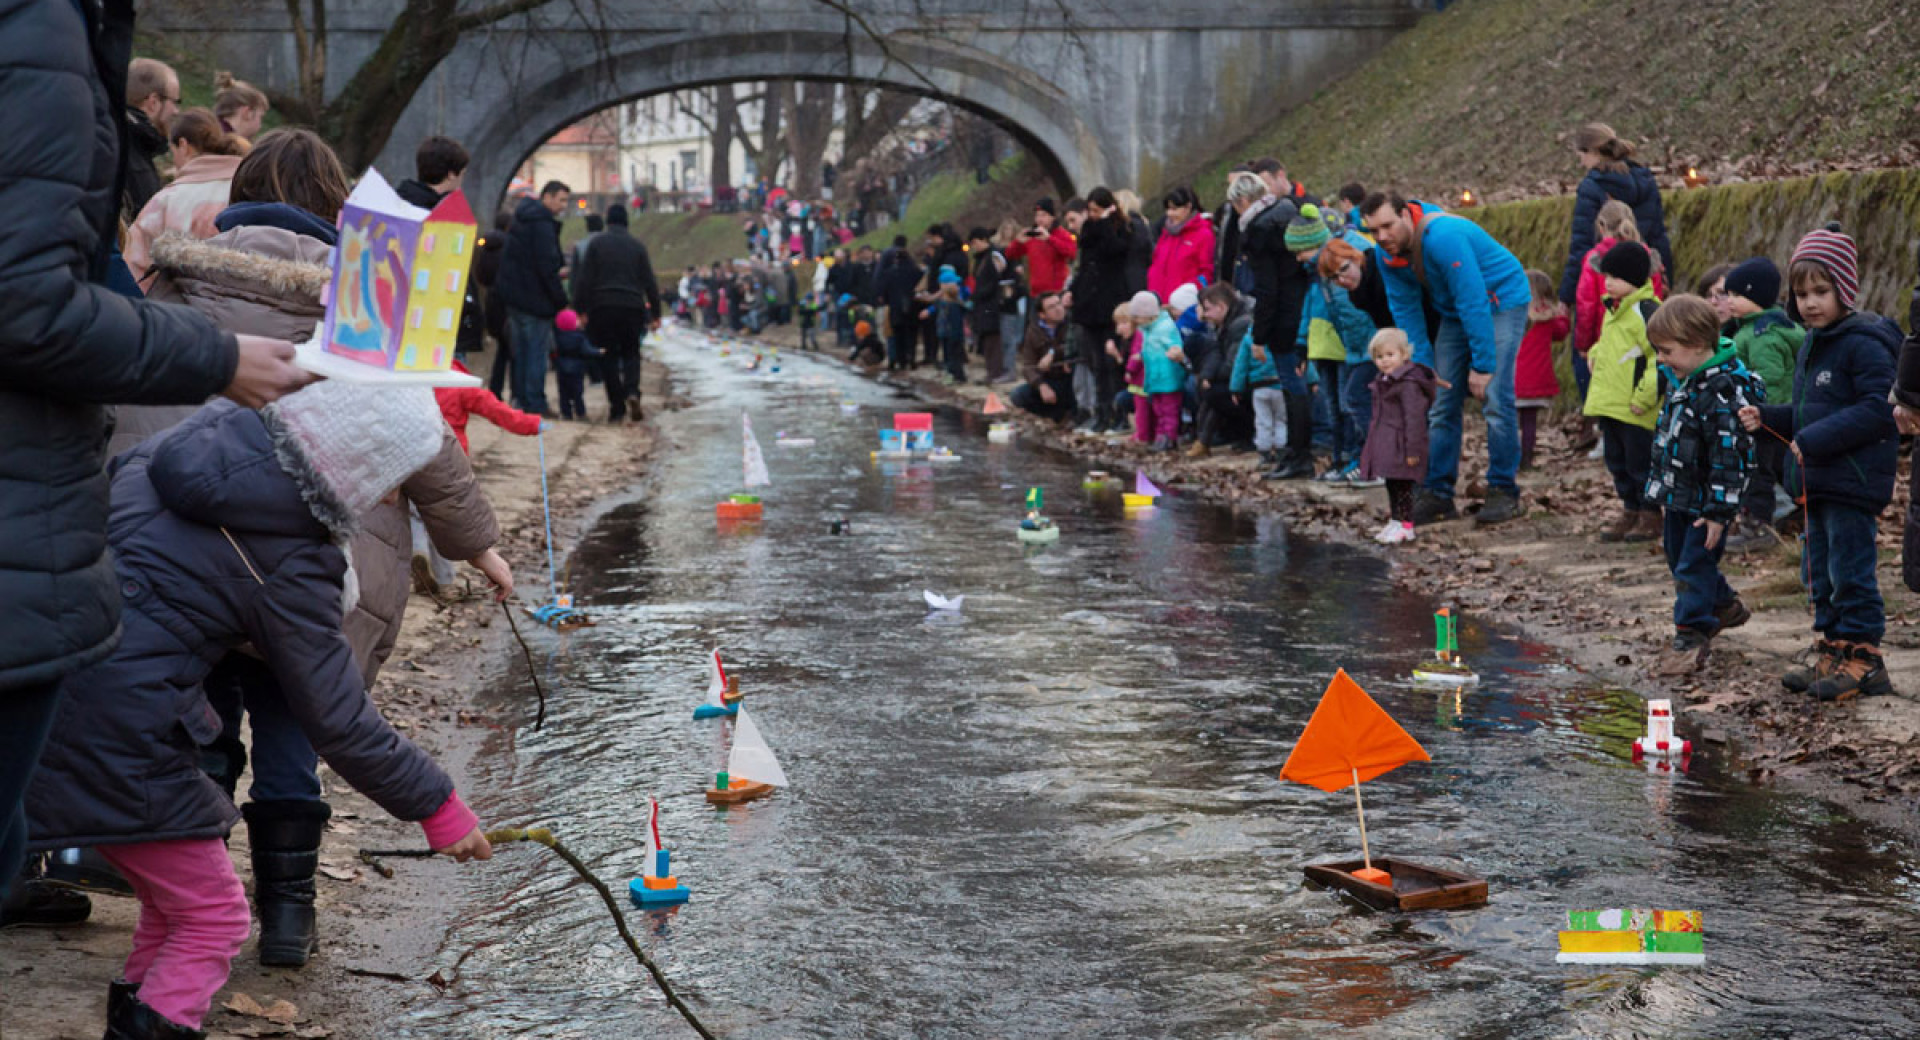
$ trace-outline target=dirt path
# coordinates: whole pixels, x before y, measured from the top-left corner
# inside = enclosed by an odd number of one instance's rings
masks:
[[[1810,618],[1798,576],[1798,547],[1789,544],[1727,557],[1723,569],[1754,614],[1751,622],[1720,637],[1704,671],[1679,681],[1654,677],[1647,670],[1671,634],[1672,586],[1658,544],[1605,544],[1594,535],[1619,510],[1603,465],[1571,450],[1564,430],[1542,428],[1537,467],[1520,475],[1528,515],[1496,529],[1475,529],[1469,519],[1421,528],[1417,542],[1386,551],[1370,540],[1386,517],[1384,490],[1359,490],[1304,481],[1263,482],[1252,453],[1191,459],[1180,453],[1152,455],[1130,441],[1079,435],[1020,413],[1011,416],[1020,437],[1042,440],[1085,458],[1091,468],[1144,469],[1164,490],[1286,515],[1302,533],[1375,551],[1391,560],[1394,581],[1407,588],[1462,607],[1463,641],[1469,654],[1480,626],[1498,627],[1552,648],[1569,664],[1601,682],[1684,703],[1683,728],[1707,754],[1727,754],[1757,782],[1783,782],[1837,801],[1859,815],[1920,839],[1920,624],[1920,599],[1899,581],[1899,530],[1910,487],[1905,459],[1894,502],[1882,516],[1880,581],[1890,623],[1883,647],[1898,695],[1825,706],[1784,690],[1777,681],[1790,656],[1812,642]],[[978,412],[984,404],[983,370],[973,361],[968,385],[946,387],[927,367],[900,381],[924,397]],[[1462,467],[1462,503],[1478,496],[1485,469],[1484,429],[1470,419]],[[784,350],[797,346],[797,330],[774,328],[762,338]]]
[[[485,866],[409,859],[386,880],[356,859],[359,847],[419,847],[423,842],[419,827],[394,820],[322,767],[333,815],[322,851],[319,890],[321,949],[303,971],[260,968],[251,943],[243,950],[207,1024],[210,1037],[298,1036],[372,1040],[389,1035],[395,1018],[458,974],[458,952],[440,949],[449,924],[466,903],[464,880]],[[376,685],[375,698],[394,725],[437,756],[489,827],[526,822],[487,819],[487,793],[467,786],[467,764],[494,736],[505,741],[535,717],[533,692],[505,718],[490,718],[475,708],[476,695],[509,674],[526,674],[499,607],[479,592],[479,575],[462,566],[463,575],[443,603],[415,594],[397,647]],[[138,906],[132,899],[95,896],[93,917],[83,926],[58,929],[13,929],[0,934],[0,1036],[8,1040],[91,1040],[102,1033],[106,989],[127,953]],[[608,426],[600,387],[589,387],[590,424],[559,422],[546,435],[557,542],[570,545],[595,503],[637,483],[655,443],[652,425]],[[500,550],[514,568],[520,603],[540,603],[548,597],[536,443],[475,419],[469,430],[474,467],[505,531]],[[666,373],[649,358],[643,389],[649,415],[670,400]],[[265,1009],[284,999],[293,1010],[288,1022],[221,1009],[243,994]],[[229,842],[242,879],[250,877],[245,826],[238,826]],[[523,632],[534,623],[521,614]]]

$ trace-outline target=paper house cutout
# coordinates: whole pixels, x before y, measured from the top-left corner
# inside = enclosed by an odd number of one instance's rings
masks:
[[[431,211],[408,204],[398,196],[376,170],[369,170],[343,205],[320,347],[322,354],[394,374],[431,375],[450,371],[465,291],[477,239],[475,218],[462,194],[450,193]]]
[[[921,412],[904,412],[894,414],[894,429],[905,432],[932,431],[933,413]]]
[[[1571,910],[1568,914],[1568,929],[1560,932],[1556,963],[1644,964],[1701,965],[1705,960],[1702,914],[1698,911],[1632,909]]]

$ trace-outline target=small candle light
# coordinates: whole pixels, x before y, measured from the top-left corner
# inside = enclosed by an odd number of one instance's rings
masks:
[[[1471,190],[1463,190],[1459,199],[1459,205],[1463,207],[1472,207],[1477,205],[1477,201]]]
[[[1689,166],[1684,177],[1684,182],[1688,188],[1697,188],[1710,182],[1710,178],[1699,173],[1695,167]]]

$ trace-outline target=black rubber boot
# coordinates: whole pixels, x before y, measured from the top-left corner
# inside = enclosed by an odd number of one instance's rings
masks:
[[[1313,418],[1311,396],[1288,393],[1284,396],[1288,434],[1288,446],[1281,455],[1276,469],[1268,478],[1284,480],[1312,478],[1316,472],[1312,443]]]
[[[127,1003],[134,1001],[140,985],[123,979],[117,979],[110,983],[108,998],[108,1021],[112,1021],[117,1017],[127,1013]]]
[[[322,801],[289,800],[252,802],[242,808],[248,828],[255,885],[254,896],[260,924],[259,961],[264,966],[303,967],[316,945],[315,877],[322,834],[331,809]]]
[[[123,1001],[116,1003],[111,989],[108,1023],[102,1040],[204,1040],[206,1033],[170,1021],[137,999],[132,992],[125,993]]]

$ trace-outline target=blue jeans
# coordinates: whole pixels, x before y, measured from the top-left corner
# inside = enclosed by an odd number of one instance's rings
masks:
[[[1353,459],[1357,459],[1366,441],[1370,426],[1372,399],[1370,384],[1378,375],[1377,366],[1371,361],[1345,363],[1340,391],[1342,407],[1348,419],[1349,456]]]
[[[1000,320],[1001,348],[1004,352],[1003,371],[1008,378],[1018,379],[1018,351],[1026,329],[1025,317],[1021,314],[1002,314]]]
[[[1463,405],[1470,393],[1471,355],[1464,328],[1457,318],[1443,318],[1433,341],[1435,375],[1450,386],[1439,389],[1429,415],[1429,462],[1425,490],[1439,498],[1451,501],[1457,481],[1461,446]],[[1497,312],[1492,317],[1496,365],[1483,407],[1488,429],[1489,464],[1487,478],[1488,487],[1517,493],[1516,476],[1520,459],[1520,442],[1514,392],[1514,371],[1518,348],[1528,323],[1525,306]]]
[[[317,771],[319,758],[290,710],[276,676],[264,663],[242,654],[232,652],[217,665],[204,684],[208,700],[222,721],[222,733],[215,746],[238,748],[243,710],[251,729],[251,753],[228,766],[233,770],[230,778],[214,777],[230,787],[250,757],[254,775],[248,794],[251,801],[320,800],[322,796]]]
[[[1675,583],[1674,621],[1676,628],[1693,630],[1709,637],[1716,632],[1719,624],[1714,611],[1738,598],[1719,570],[1719,562],[1725,550],[1725,538],[1711,550],[1706,547],[1707,528],[1693,526],[1698,518],[1669,509],[1664,514],[1663,545],[1666,560]]]
[[[1814,629],[1830,639],[1879,644],[1885,630],[1884,604],[1877,585],[1877,514],[1852,505],[1815,499],[1810,503],[1803,561],[1803,576],[1810,586],[1815,615]]]
[[[521,410],[537,414],[546,413],[545,387],[548,357],[553,345],[552,319],[530,314],[510,308],[508,314],[510,333],[514,345],[512,367],[514,404]]]
[[[60,699],[60,688],[58,682],[18,688],[0,689],[0,899],[5,896],[23,864],[27,839],[27,824],[24,803],[29,783],[50,731]]]

